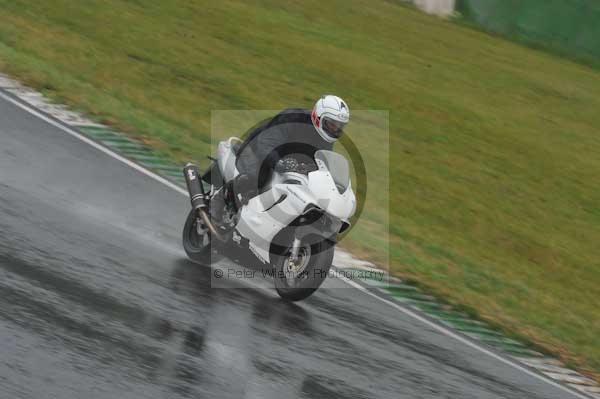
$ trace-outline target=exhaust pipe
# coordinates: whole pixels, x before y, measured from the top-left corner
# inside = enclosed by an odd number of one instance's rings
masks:
[[[213,224],[208,213],[208,207],[206,195],[197,166],[191,163],[187,163],[183,168],[183,172],[190,198],[192,208],[196,211],[198,215],[206,225],[210,231],[212,236],[217,238],[220,241],[225,242],[226,240],[218,231]]]
[[[206,197],[203,186],[200,180],[201,178],[199,174],[198,167],[191,163],[187,163],[183,169],[183,172],[186,183],[190,197],[191,205],[194,210],[205,209],[207,208]]]

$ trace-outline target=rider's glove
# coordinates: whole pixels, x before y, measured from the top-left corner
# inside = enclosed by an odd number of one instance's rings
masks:
[[[257,193],[257,189],[247,174],[240,174],[233,180],[232,185],[233,191],[237,205],[246,205],[250,199]]]

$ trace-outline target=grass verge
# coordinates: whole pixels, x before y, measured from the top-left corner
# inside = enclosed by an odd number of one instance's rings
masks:
[[[325,91],[340,94],[354,109],[388,109],[390,113],[390,263],[393,273],[409,278],[503,328],[529,340],[585,371],[600,373],[600,171],[600,71],[424,15],[391,1],[346,0],[329,2],[299,1],[221,2],[138,0],[44,1],[0,0],[0,68],[51,96],[147,142],[177,162],[196,159],[211,151],[210,112],[219,109],[278,109],[290,106],[308,106]],[[384,195],[379,207],[372,207],[350,237],[353,251],[385,263],[386,235],[378,221],[389,217],[377,210],[388,207]],[[356,132],[367,156],[377,159],[377,151],[389,144]],[[378,181],[369,188],[377,192]]]

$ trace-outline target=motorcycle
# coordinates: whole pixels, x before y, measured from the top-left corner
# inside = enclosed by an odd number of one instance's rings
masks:
[[[329,273],[338,236],[350,227],[350,220],[356,209],[356,197],[352,189],[348,161],[341,155],[332,151],[320,150],[315,152],[314,159],[298,159],[294,155],[285,157],[277,163],[268,184],[249,200],[241,203],[232,188],[232,183],[239,173],[236,167],[237,156],[241,143],[240,139],[233,137],[218,144],[216,159],[208,157],[213,161],[207,173],[201,176],[197,167],[188,163],[183,170],[192,206],[183,228],[183,246],[187,254],[193,260],[209,263],[212,249],[226,248],[231,245],[249,250],[260,262],[270,268],[276,290],[283,299],[293,301],[305,299],[318,289]],[[217,195],[225,199],[225,204],[216,216],[210,208]]]

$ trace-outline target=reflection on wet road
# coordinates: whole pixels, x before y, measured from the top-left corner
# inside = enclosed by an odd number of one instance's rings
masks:
[[[225,281],[219,289],[211,288],[211,267],[188,262],[180,246],[180,232],[188,207],[188,199],[6,102],[0,100],[0,398],[153,398],[157,397],[306,398],[564,398],[565,394],[444,336],[352,288],[332,288],[330,282],[314,296],[298,304],[283,303],[271,289],[272,282],[260,278],[246,286],[243,282]]]

